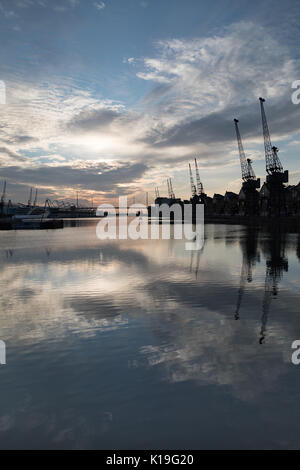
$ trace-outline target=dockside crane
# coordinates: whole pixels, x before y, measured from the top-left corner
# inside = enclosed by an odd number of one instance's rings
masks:
[[[32,195],[33,189],[31,186],[30,191],[30,193],[28,201],[28,206],[31,207],[32,201]]]
[[[198,167],[197,160],[195,157],[195,166],[196,174],[197,188],[198,196],[201,197],[204,192],[203,185],[201,181]]]
[[[175,199],[175,195],[173,190],[171,178],[169,178],[167,179],[168,189],[168,194],[170,199]]]
[[[238,145],[240,160],[242,175],[242,179],[246,182],[251,181],[260,182],[256,178],[252,165],[251,159],[247,158],[246,158],[240,133],[238,125],[239,120],[238,119],[234,119],[234,121],[236,133]],[[259,188],[260,185],[256,184],[254,186]]]
[[[266,116],[264,106],[265,99],[259,98],[260,103],[262,123],[264,142],[266,166],[267,177],[266,180],[265,188],[262,188],[262,199],[264,215],[276,216],[285,215],[286,213],[285,189],[284,184],[288,182],[289,177],[288,170],[284,170],[278,155],[278,148],[272,145]]]
[[[2,194],[1,197],[1,203],[3,206],[5,202],[6,192],[6,181],[4,181]]]
[[[259,204],[259,195],[256,189],[260,188],[260,179],[256,178],[252,165],[251,159],[246,157],[238,125],[239,121],[238,119],[234,119],[234,122],[238,146],[241,169],[243,183],[242,188],[239,194],[239,211],[240,215],[246,215],[253,216],[258,214]]]
[[[171,178],[169,179],[170,189],[171,199],[175,199],[175,194],[173,190],[172,182]]]
[[[171,191],[170,186],[169,179],[167,179],[168,191],[168,196],[171,200]]]
[[[272,145],[266,116],[264,106],[265,99],[260,97],[259,99],[260,103],[262,122],[264,142],[265,151],[266,167],[267,174],[272,176],[272,175],[276,174],[278,179],[280,179],[284,182],[288,182],[288,170],[284,171],[280,160],[278,156],[278,148]]]
[[[35,194],[35,198],[33,204],[34,208],[37,204],[37,201],[38,189],[36,188]]]
[[[4,210],[6,194],[6,181],[4,181],[3,190],[1,197],[0,204],[0,211],[2,215],[4,211]]]
[[[191,165],[189,164],[190,183],[191,185],[192,198],[193,198],[197,195],[197,191],[194,181],[191,168]]]

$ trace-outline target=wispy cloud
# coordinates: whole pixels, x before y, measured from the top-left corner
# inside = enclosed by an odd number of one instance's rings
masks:
[[[18,9],[18,8],[23,9],[29,8],[32,7],[43,7],[47,6],[47,0],[2,0],[1,3],[3,9],[9,8],[7,7]]]
[[[97,10],[101,10],[105,8],[106,6],[106,4],[102,1],[98,2],[95,2],[94,5]]]
[[[212,110],[216,111],[234,103],[250,103],[261,94],[270,98],[275,98],[285,93],[287,88],[290,88],[291,78],[295,73],[295,64],[289,55],[288,50],[261,26],[248,22],[240,22],[226,29],[219,36],[196,38],[192,40],[172,39],[157,42],[157,56],[144,58],[145,70],[137,73],[140,78],[160,83],[167,83],[172,85],[174,94],[168,102],[170,112],[178,111],[190,114],[194,112],[204,115]]]

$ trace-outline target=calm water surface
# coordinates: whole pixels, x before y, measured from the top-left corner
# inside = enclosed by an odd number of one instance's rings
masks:
[[[151,449],[270,448],[300,448],[300,368],[291,363],[291,343],[300,337],[300,240],[297,234],[257,232],[240,226],[207,225],[205,245],[201,252],[186,252],[183,240],[143,241],[101,241],[96,238],[94,223],[85,223],[79,227],[67,227],[62,230],[0,232],[1,288],[0,337],[7,344],[7,364],[0,367],[0,448],[58,448]]]

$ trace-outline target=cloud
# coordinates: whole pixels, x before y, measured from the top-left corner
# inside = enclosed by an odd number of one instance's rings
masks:
[[[47,3],[47,0],[2,0],[1,4],[5,7],[9,5],[11,7],[24,9],[32,7],[46,7]]]
[[[156,86],[150,90],[142,100],[143,103],[147,104],[154,103],[163,98],[170,91],[172,91],[172,85],[170,84],[161,84],[157,86]]]
[[[235,103],[242,103],[246,106],[261,95],[271,98],[275,98],[285,93],[287,87],[290,88],[291,78],[295,72],[295,65],[284,46],[280,44],[261,26],[248,22],[241,22],[228,27],[219,36],[191,39],[193,40],[173,39],[157,42],[158,57],[144,57],[144,71],[138,72],[138,76],[143,79],[172,85],[173,95],[166,101],[164,109],[166,113],[180,112],[184,115],[190,115],[196,113],[198,117],[217,111]]]
[[[0,4],[0,11],[2,11],[5,17],[8,18],[18,16],[22,17],[21,13],[18,15],[18,9],[23,10],[27,9],[40,7],[45,8],[50,5],[56,11],[65,11],[69,8],[74,8],[80,4],[80,0],[64,0],[54,4],[48,0],[2,0]],[[11,10],[12,7],[15,10]]]
[[[9,182],[21,184],[29,186],[36,186],[43,188],[57,189],[59,195],[60,189],[72,191],[76,188],[88,191],[96,191],[100,194],[115,197],[119,194],[130,193],[132,189],[130,186],[138,180],[146,172],[147,168],[145,164],[139,163],[115,163],[114,165],[101,162],[88,162],[78,161],[71,164],[57,163],[30,167],[14,166],[1,167],[1,178],[8,180]]]
[[[96,129],[102,128],[106,128],[110,124],[121,116],[119,112],[113,109],[105,108],[100,108],[102,109],[94,110],[84,111],[73,117],[67,125],[68,128],[75,131],[79,129],[81,130],[92,131]]]
[[[261,128],[259,103],[258,99],[253,103],[249,104],[246,108],[240,105],[233,106],[229,106],[217,112],[212,112],[198,119],[182,121],[170,127],[161,127],[150,131],[144,138],[147,143],[157,147],[178,146],[185,146],[191,144],[213,144],[228,143],[232,142],[234,138],[233,117],[238,116],[243,128],[243,136],[246,138],[257,137],[261,138],[262,133]],[[289,96],[285,95],[278,101],[273,101],[266,103],[267,113],[271,118],[269,123],[274,141],[282,136],[297,132],[299,129],[300,108],[292,104],[289,99]]]
[[[105,8],[106,6],[106,4],[102,1],[98,2],[95,2],[94,5],[96,8],[96,9],[101,10]]]
[[[22,144],[22,145],[30,143],[38,142],[38,138],[27,135],[15,135],[9,140],[6,141],[12,144]]]
[[[11,150],[7,147],[0,147],[0,164],[3,166],[11,165],[16,163],[25,162],[27,159],[23,156]]]

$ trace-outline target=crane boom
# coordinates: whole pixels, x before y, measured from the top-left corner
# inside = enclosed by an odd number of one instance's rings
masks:
[[[6,190],[6,181],[4,181],[3,190],[1,198],[1,204],[2,206],[5,202]]]
[[[169,179],[170,189],[171,199],[175,199],[175,196],[172,185],[172,182],[171,178]]]
[[[199,171],[196,157],[195,159],[195,163],[196,175],[197,187],[198,195],[201,196],[203,192],[203,185],[200,179]]]
[[[265,152],[266,164],[266,170],[268,174],[279,173],[283,173],[283,169],[282,165],[278,156],[278,148],[274,147],[271,142],[270,135],[263,103],[265,102],[265,99],[259,98],[260,102],[262,122],[264,141]]]
[[[31,206],[32,200],[32,186],[30,189],[30,193],[28,202],[28,206]]]
[[[171,200],[172,195],[171,194],[170,183],[169,179],[167,179],[168,191],[168,195]]]
[[[191,184],[192,197],[196,196],[197,192],[196,186],[195,186],[193,177],[190,163],[189,165],[190,182]]]
[[[251,160],[246,158],[238,125],[239,120],[235,119],[234,120],[234,121],[236,133],[238,145],[240,160],[242,174],[242,178],[244,181],[255,180],[256,178],[254,171],[252,167]]]
[[[35,197],[34,201],[33,206],[36,206],[37,202],[38,189],[36,187]]]

